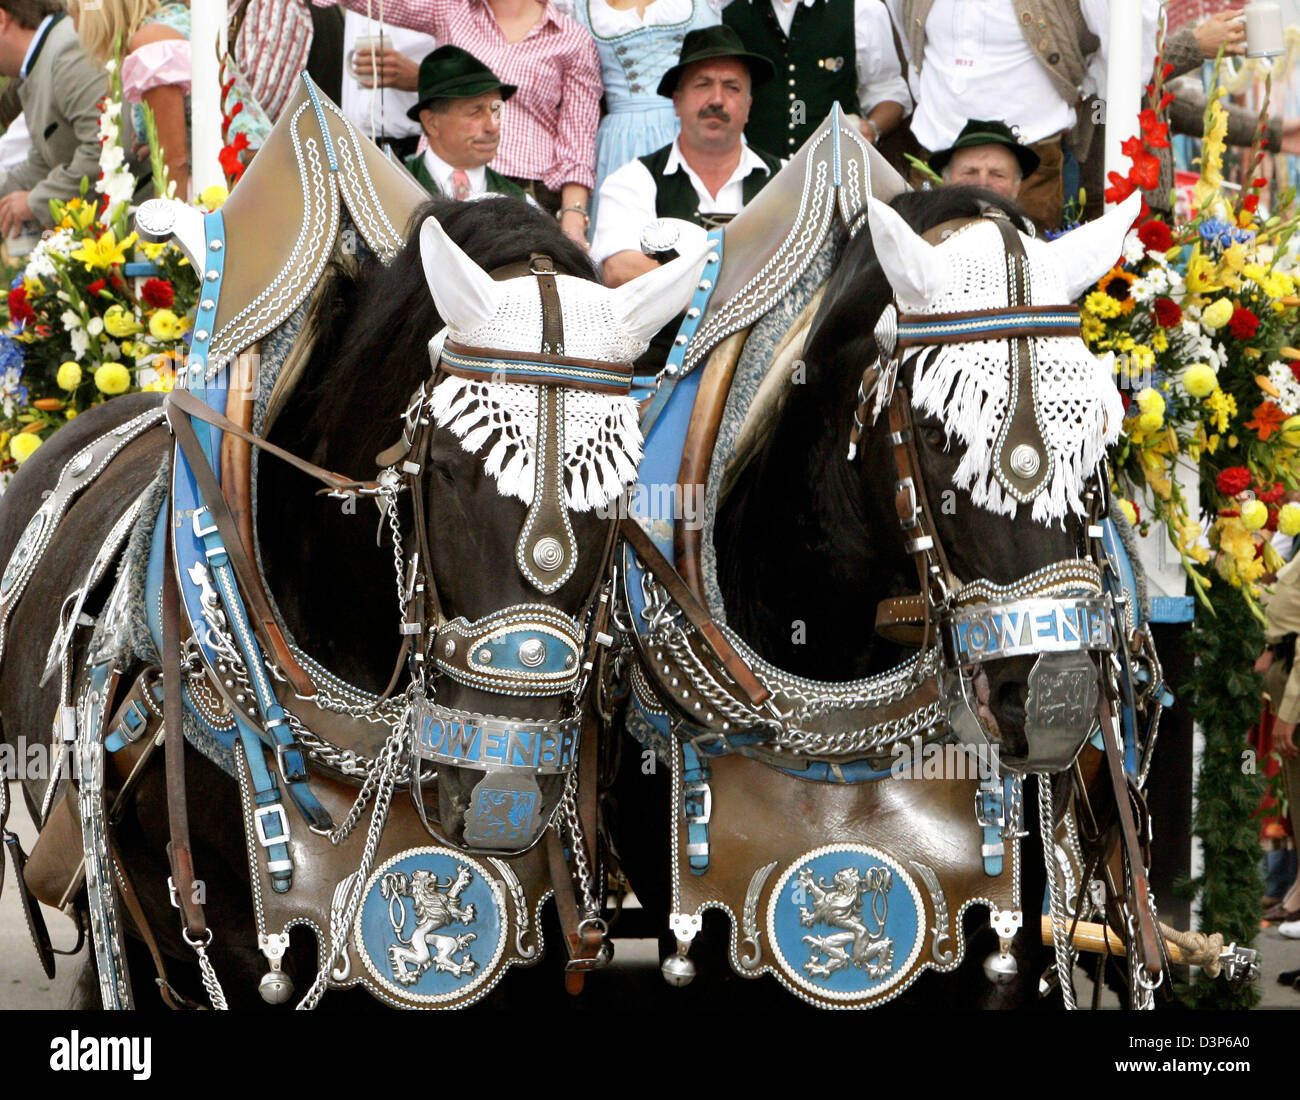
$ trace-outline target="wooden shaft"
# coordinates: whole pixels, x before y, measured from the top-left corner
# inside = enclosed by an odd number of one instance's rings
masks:
[[[1076,949],[1096,953],[1107,953],[1119,956],[1126,956],[1126,945],[1119,935],[1107,926],[1091,922],[1079,922],[1075,927],[1072,943]],[[1193,965],[1186,960],[1180,946],[1166,938],[1166,947],[1170,962],[1176,965]],[[1051,917],[1044,914],[1041,918],[1041,937],[1044,945],[1054,944]]]

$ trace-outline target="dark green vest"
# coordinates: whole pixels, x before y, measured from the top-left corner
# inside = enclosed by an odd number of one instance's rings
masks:
[[[422,186],[432,195],[444,197],[442,192],[428,172],[423,153],[417,153],[405,159],[404,163]],[[517,185],[488,167],[485,171],[485,183],[488,191],[522,199],[526,197],[524,191]]]
[[[699,210],[699,198],[685,170],[665,175],[664,170],[672,150],[672,143],[646,156],[638,158],[651,174],[656,186],[656,213],[659,218],[671,217],[689,221],[706,228],[710,228]],[[653,337],[647,350],[637,362],[640,371],[658,371],[664,364],[685,314],[680,314]],[[742,181],[743,205],[748,205],[781,168],[779,159],[751,145],[751,149],[769,170],[765,173],[754,168]]]
[[[640,158],[654,180],[656,188],[656,213],[659,218],[670,217],[682,219],[709,228],[699,210],[699,198],[686,172],[680,170],[666,176],[664,170],[673,149],[671,144]],[[779,159],[751,145],[751,149],[768,169],[766,173],[753,169],[742,181],[743,204],[747,206],[781,168]]]
[[[789,38],[784,35],[768,0],[732,0],[722,12],[723,23],[737,32],[747,50],[767,56],[775,68],[775,77],[754,91],[746,137],[754,145],[775,151],[787,158],[796,153],[838,100],[844,112],[858,114],[854,10],[854,0],[818,0],[810,8],[797,0]]]

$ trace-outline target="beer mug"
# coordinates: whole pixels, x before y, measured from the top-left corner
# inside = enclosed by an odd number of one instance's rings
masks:
[[[365,87],[374,87],[378,84],[366,82],[375,80],[374,74],[363,79],[358,73],[356,67],[356,54],[361,53],[369,53],[373,56],[379,55],[392,48],[392,40],[386,35],[364,35],[357,38],[353,47],[347,54],[346,61],[348,72]]]

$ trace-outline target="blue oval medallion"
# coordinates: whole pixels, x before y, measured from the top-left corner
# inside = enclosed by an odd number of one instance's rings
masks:
[[[375,870],[368,881],[354,930],[354,946],[369,972],[384,990],[410,1003],[433,1005],[453,1000],[461,1001],[494,977],[506,940],[505,908],[499,886],[481,864],[458,851],[438,847],[423,847],[399,852]]]
[[[835,844],[810,851],[786,869],[771,894],[767,915],[769,942],[782,973],[801,990],[822,1001],[854,1001],[873,998],[898,984],[911,968],[924,941],[925,915],[922,900],[914,883],[895,859],[867,845]]]

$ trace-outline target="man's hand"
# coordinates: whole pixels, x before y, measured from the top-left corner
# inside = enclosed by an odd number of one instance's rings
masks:
[[[564,210],[561,215],[559,223],[561,228],[565,235],[578,244],[585,250],[590,250],[586,237],[587,219],[580,213],[574,210]]]
[[[354,52],[352,63],[353,70],[359,83],[366,88],[389,87],[402,91],[414,92],[418,90],[418,64],[393,48],[376,52],[368,49]]]
[[[1272,734],[1273,746],[1284,760],[1295,759],[1299,754],[1293,738],[1295,727],[1295,722],[1287,722],[1277,719],[1274,723]]]
[[[1222,47],[1225,54],[1244,55],[1246,48],[1246,33],[1244,20],[1240,19],[1242,9],[1225,9],[1206,18],[1193,32],[1203,55],[1208,58],[1214,58]]]
[[[29,191],[14,191],[0,198],[0,235],[6,238],[13,238],[20,234],[25,223],[36,220],[29,203]]]
[[[1271,648],[1265,650],[1255,661],[1253,668],[1256,673],[1262,674],[1267,672],[1273,662],[1275,654]]]

